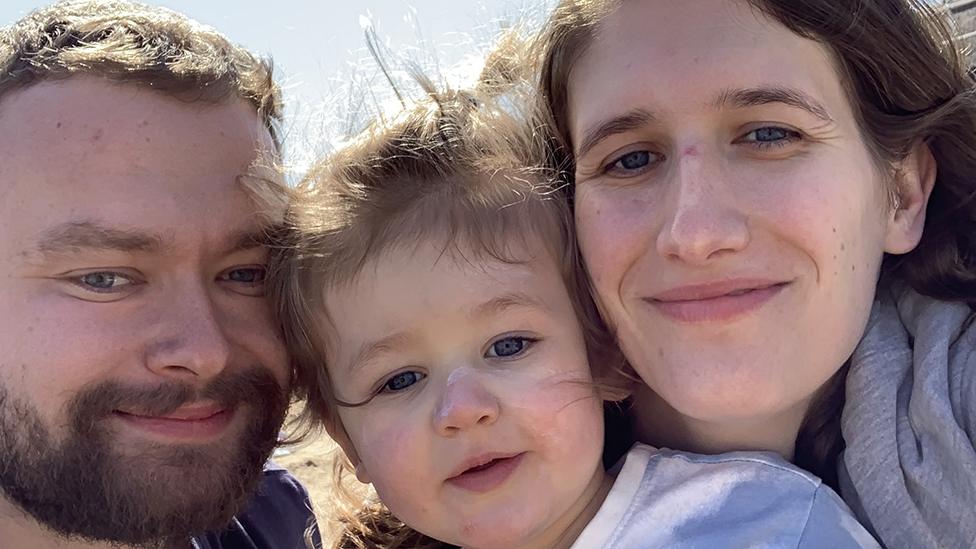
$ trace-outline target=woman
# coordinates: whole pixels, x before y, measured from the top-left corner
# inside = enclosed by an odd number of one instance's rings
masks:
[[[965,547],[976,541],[976,329],[970,329],[976,292],[973,236],[976,222],[976,100],[945,25],[926,4],[904,0],[637,0],[609,1],[565,0],[558,6],[543,36],[542,95],[552,116],[559,151],[566,156],[583,256],[602,312],[647,388],[635,397],[635,434],[642,442],[705,453],[745,449],[775,450],[837,485],[860,519],[887,545],[898,547]]]

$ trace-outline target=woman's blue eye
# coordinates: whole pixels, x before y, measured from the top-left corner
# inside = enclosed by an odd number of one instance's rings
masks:
[[[633,150],[633,151],[623,154],[610,161],[604,168],[604,172],[609,175],[624,178],[636,176],[644,173],[652,169],[663,161],[663,156],[648,150]]]
[[[406,371],[395,375],[384,384],[384,389],[388,391],[401,391],[417,383],[426,377],[424,374],[418,372]]]
[[[647,166],[651,160],[651,154],[647,151],[635,151],[626,154],[618,159],[614,164],[614,166],[624,170],[638,170]]]
[[[753,143],[761,146],[765,145],[784,144],[799,139],[800,133],[785,128],[775,127],[763,127],[750,132],[745,136],[744,141]]]
[[[82,285],[94,291],[110,291],[133,284],[132,280],[118,273],[110,272],[95,272],[79,276],[77,280]]]
[[[488,351],[487,356],[495,358],[505,358],[515,356],[523,352],[534,340],[523,337],[513,337],[504,338],[492,343]]]

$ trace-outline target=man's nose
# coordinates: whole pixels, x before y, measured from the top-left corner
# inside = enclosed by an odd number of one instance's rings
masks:
[[[222,313],[203,284],[192,287],[183,285],[179,294],[159,305],[164,313],[157,319],[160,324],[159,338],[148,350],[147,367],[158,375],[187,382],[206,382],[221,373],[230,361],[232,346],[224,331],[225,324],[222,319]]]

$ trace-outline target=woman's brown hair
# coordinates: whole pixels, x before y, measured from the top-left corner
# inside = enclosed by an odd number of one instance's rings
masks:
[[[929,146],[938,164],[938,174],[928,207],[926,226],[919,245],[909,254],[886,257],[881,277],[902,279],[921,294],[944,300],[965,301],[972,306],[976,298],[976,149],[976,99],[971,78],[953,39],[952,28],[941,9],[919,0],[744,0],[761,13],[799,35],[823,44],[832,54],[864,138],[880,166],[888,172],[920,142]],[[559,3],[539,38],[540,95],[553,127],[552,160],[562,168],[569,200],[572,204],[573,166],[571,137],[568,130],[568,83],[573,67],[592,42],[604,17],[626,0],[564,0]],[[797,437],[796,463],[835,484],[837,459],[843,447],[840,426],[847,366],[842,367],[818,394]]]

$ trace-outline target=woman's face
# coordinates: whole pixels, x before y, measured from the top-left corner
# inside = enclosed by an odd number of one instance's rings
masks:
[[[888,203],[885,179],[862,137],[829,50],[766,18],[743,2],[716,0],[627,0],[601,24],[598,35],[574,67],[569,84],[568,121],[577,162],[576,215],[581,244],[603,314],[617,331],[622,348],[646,383],[680,414],[702,421],[755,420],[806,408],[811,397],[847,359],[864,331],[884,251],[905,253],[918,242]]]

